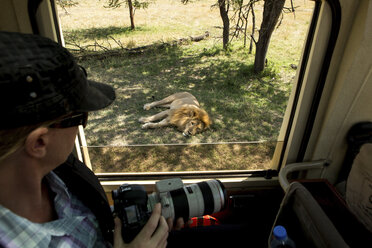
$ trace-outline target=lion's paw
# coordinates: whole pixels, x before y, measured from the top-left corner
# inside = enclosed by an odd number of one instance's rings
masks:
[[[149,104],[145,104],[143,108],[145,109],[143,110],[147,110],[151,109],[151,105]]]
[[[142,129],[148,129],[149,127],[149,123],[146,123],[142,125]]]
[[[137,120],[141,123],[147,123],[148,122],[146,117],[142,117]]]

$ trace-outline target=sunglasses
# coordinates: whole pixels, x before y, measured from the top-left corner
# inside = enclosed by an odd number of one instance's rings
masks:
[[[88,113],[86,112],[82,113],[79,113],[68,116],[63,119],[56,122],[48,126],[51,128],[67,128],[81,125],[85,128],[87,124],[88,117]]]

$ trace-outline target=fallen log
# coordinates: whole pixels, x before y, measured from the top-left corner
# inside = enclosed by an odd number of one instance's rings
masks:
[[[111,49],[106,47],[102,45],[98,45],[97,41],[95,41],[95,45],[91,45],[81,46],[75,42],[66,42],[67,45],[74,47],[69,49],[75,56],[79,60],[84,60],[90,58],[94,58],[102,60],[108,57],[117,56],[124,56],[129,55],[142,54],[148,51],[158,49],[163,49],[169,47],[180,45],[192,42],[198,42],[203,40],[209,37],[210,34],[207,30],[204,34],[197,36],[190,36],[187,38],[179,38],[169,42],[158,42],[151,44],[143,46],[132,48],[127,48],[122,45],[120,41],[115,40],[113,37],[108,37],[115,41],[119,45],[119,49]],[[90,46],[101,49],[99,51],[95,50],[89,50]]]

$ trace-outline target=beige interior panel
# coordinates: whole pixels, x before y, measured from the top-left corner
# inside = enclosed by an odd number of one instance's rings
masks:
[[[1,0],[0,17],[0,30],[5,31],[9,31],[27,33],[32,33],[32,29],[29,21],[27,9],[27,0]]]
[[[313,152],[311,155],[312,160],[323,159],[327,159],[332,162],[330,167],[325,170],[324,176],[331,181],[335,180],[339,169],[342,163],[347,146],[345,138],[347,133],[353,124],[362,121],[372,121],[372,61],[370,56],[372,53],[372,26],[368,24],[372,23],[372,2],[366,0],[360,2],[357,11],[356,18],[352,25],[351,32],[343,34],[348,37],[344,50],[343,56],[338,57],[340,63],[329,97],[324,117],[322,120],[319,135],[313,145]],[[312,135],[315,137],[316,133]]]

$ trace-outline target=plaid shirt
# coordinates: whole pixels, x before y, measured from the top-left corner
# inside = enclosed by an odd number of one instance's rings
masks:
[[[24,248],[33,247],[110,247],[111,245],[105,242],[98,225],[96,218],[90,210],[82,204],[82,202],[69,192],[63,181],[52,171],[46,178],[51,189],[55,194],[54,204],[58,219],[47,223],[34,223],[26,219],[15,214],[8,209],[0,205],[0,246],[13,248],[20,247]]]

